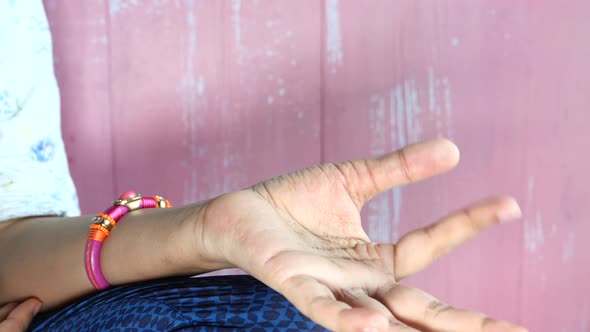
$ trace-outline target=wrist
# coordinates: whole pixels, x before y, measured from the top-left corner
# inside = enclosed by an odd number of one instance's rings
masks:
[[[224,221],[213,217],[207,213],[210,201],[204,201],[183,206],[183,217],[182,226],[180,230],[182,234],[187,235],[182,243],[188,243],[187,247],[177,249],[185,251],[188,247],[188,259],[184,264],[190,269],[191,273],[204,273],[234,267],[224,255],[224,240],[222,232],[219,232],[218,224]]]

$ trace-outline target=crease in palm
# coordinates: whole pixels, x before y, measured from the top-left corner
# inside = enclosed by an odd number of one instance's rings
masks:
[[[240,211],[226,219],[232,225],[228,228],[241,249],[229,254],[233,263],[280,292],[307,316],[330,330],[343,331],[505,331],[526,331],[514,324],[492,319],[475,311],[453,308],[422,291],[399,283],[402,279],[423,269],[443,254],[475,235],[484,228],[519,216],[520,211],[514,199],[505,196],[493,197],[453,213],[426,227],[406,234],[396,243],[372,243],[362,227],[360,211],[365,203],[382,191],[445,172],[457,164],[459,157],[457,147],[447,140],[436,140],[415,145],[378,158],[322,165],[304,169],[263,182],[245,190],[220,197],[210,208],[222,211]]]

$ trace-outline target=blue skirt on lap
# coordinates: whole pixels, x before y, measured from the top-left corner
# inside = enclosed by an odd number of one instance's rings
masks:
[[[53,312],[45,313],[37,316],[29,331],[198,331],[328,331],[307,318],[287,300],[283,296],[252,277],[243,275],[193,278],[181,277],[164,279],[119,286],[101,292]]]

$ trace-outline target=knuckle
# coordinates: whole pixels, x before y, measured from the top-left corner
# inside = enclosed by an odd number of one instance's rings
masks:
[[[442,314],[447,311],[451,308],[450,306],[436,299],[431,299],[427,304],[424,313],[424,318],[427,320],[435,320]]]
[[[397,156],[402,173],[406,181],[410,183],[414,182],[413,177],[411,174],[409,165],[408,163],[405,149],[402,149],[398,151]]]

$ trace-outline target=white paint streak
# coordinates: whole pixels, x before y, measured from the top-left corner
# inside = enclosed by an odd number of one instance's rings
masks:
[[[205,83],[204,79],[202,75],[200,75],[197,84],[197,92],[199,96],[203,96],[205,91]]]
[[[233,0],[232,3],[233,17],[232,17],[234,29],[234,32],[235,44],[238,51],[241,49],[241,0]]]
[[[570,262],[572,259],[574,255],[575,251],[575,233],[571,232],[568,235],[567,239],[563,242],[562,247],[562,263],[566,264]]]
[[[138,4],[138,0],[110,0],[109,3],[109,12],[111,16],[114,16],[124,9],[126,9],[131,6],[137,6]]]
[[[182,105],[182,115],[188,139],[186,143],[189,147],[189,154],[190,165],[194,164],[199,155],[199,151],[196,143],[197,139],[196,120],[195,110],[196,106],[196,90],[194,59],[196,55],[197,38],[196,31],[196,21],[194,13],[194,4],[192,0],[187,0],[186,5],[187,9],[186,22],[188,29],[187,44],[188,44],[185,62],[185,73],[184,73],[181,87]],[[184,194],[184,198],[185,202],[192,202],[198,199],[198,180],[196,168],[191,167],[190,181],[185,181]]]
[[[448,78],[444,78],[442,81],[444,94],[443,95],[446,120],[447,136],[452,139],[452,130],[451,132],[452,124],[452,102],[451,89],[450,84]]]
[[[399,132],[403,129],[403,113],[396,112],[396,107],[400,109],[399,101],[401,98],[401,88],[399,87],[390,90],[389,97],[390,139],[392,149],[396,147],[396,142],[400,146],[405,146],[405,140],[402,133]],[[396,242],[399,238],[399,230],[402,200],[402,187],[396,186],[391,192],[391,199],[393,212],[392,225],[392,236],[391,241]],[[398,116],[402,118],[397,118]]]
[[[327,57],[328,64],[341,64],[343,60],[342,44],[342,40],[340,27],[340,23],[339,0],[327,0],[326,5],[326,27],[327,35],[326,39]]]
[[[103,36],[96,38],[91,39],[91,43],[94,44],[99,44],[99,43],[103,45],[107,45],[109,40],[108,36],[104,35]]]
[[[455,47],[459,45],[460,41],[458,37],[453,37],[451,40],[451,45]]]
[[[407,80],[404,84],[404,89],[405,105],[404,105],[406,116],[406,124],[407,140],[409,144],[415,143],[419,141],[422,133],[422,129],[421,124],[417,116],[421,113],[421,109],[419,103],[418,96],[418,92],[415,80]]]
[[[435,80],[434,69],[430,66],[428,69],[428,80],[429,102],[429,110],[431,113],[435,113],[436,109],[435,110],[436,104],[436,93]]]
[[[403,124],[404,122],[404,101],[402,93],[402,86],[397,86],[394,91],[395,91],[396,103],[397,125],[396,130],[398,134],[398,146],[400,147],[407,146],[406,141]]]
[[[538,213],[537,211],[535,221],[532,223],[528,221],[525,225],[525,243],[527,250],[531,253],[535,253],[543,245],[544,241],[544,237],[542,221],[542,217],[539,211]]]
[[[414,116],[411,101],[412,97],[411,96],[412,91],[411,90],[411,82],[407,80],[404,84],[404,109],[406,116],[406,124],[407,140],[409,144],[414,143],[414,127],[413,118]]]
[[[532,202],[535,185],[535,179],[534,175],[530,175],[528,179],[528,184],[527,199],[529,204]]]
[[[389,113],[390,127],[389,129],[390,133],[390,137],[391,149],[393,149],[397,146],[396,137],[397,139],[395,127],[396,129],[396,102],[395,89],[391,89],[389,95]]]
[[[268,96],[267,98],[267,102],[270,106],[271,103],[272,105],[274,101],[274,97],[272,96]]]
[[[439,104],[439,100],[444,103],[447,130],[450,134],[450,120],[452,107],[451,98],[451,90],[448,78],[438,79],[432,67],[428,69],[428,108],[429,114],[423,114],[422,107],[420,103],[420,91],[416,80],[410,79],[404,81],[390,89],[385,97],[377,94],[370,97],[370,120],[372,137],[371,153],[375,155],[384,153],[386,149],[401,147],[421,140],[423,131],[422,122],[423,118],[432,118],[433,114],[437,120],[437,129],[442,129],[442,108]],[[387,205],[380,200],[372,205],[369,222],[371,234],[388,234],[394,241],[398,239],[401,220],[401,208],[403,199],[402,188],[396,188],[387,194],[379,195],[387,200]],[[372,224],[392,215],[388,214],[392,212],[393,220],[392,224],[385,226]],[[386,128],[387,122],[386,115],[389,116],[388,128]],[[390,141],[390,147],[386,146],[386,141]]]
[[[384,124],[385,108],[385,99],[381,96],[375,95],[370,98],[371,103],[370,112],[370,123],[372,136],[371,153],[372,155],[376,155],[385,153],[385,128]]]
[[[433,115],[437,134],[438,137],[449,136],[451,131],[450,124],[450,117],[452,105],[451,102],[451,90],[448,78],[446,77],[438,77],[433,67],[429,65],[428,72],[428,106],[429,112]],[[442,108],[445,107],[447,119],[443,119]],[[440,105],[442,101],[444,105]],[[445,132],[445,126],[447,127]]]
[[[369,231],[369,235],[373,241],[382,242],[391,242],[391,223],[388,221],[390,217],[389,194],[388,192],[379,195],[369,203],[369,214],[368,218],[370,227]],[[380,155],[385,153],[387,148],[386,143],[386,123],[385,119],[386,113],[386,98],[380,95],[374,95],[370,97],[370,107],[369,111],[371,134],[372,132],[371,147],[371,155]]]
[[[286,89],[284,88],[280,88],[278,92],[280,96],[284,96],[286,93]]]

